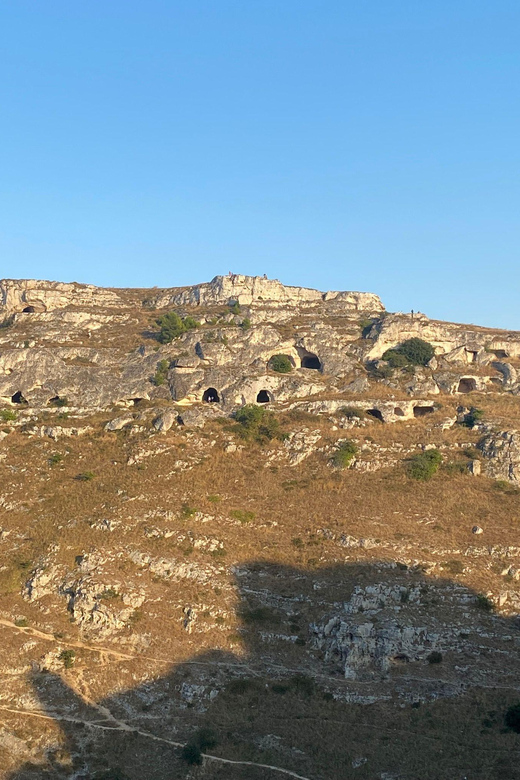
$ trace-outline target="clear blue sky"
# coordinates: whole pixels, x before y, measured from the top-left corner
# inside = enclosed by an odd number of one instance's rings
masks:
[[[520,3],[516,0],[108,0],[6,0],[0,4],[0,276],[75,280],[113,286],[175,286],[206,280],[218,273],[268,274],[290,284],[378,292],[389,310],[420,310],[434,317],[520,329]]]

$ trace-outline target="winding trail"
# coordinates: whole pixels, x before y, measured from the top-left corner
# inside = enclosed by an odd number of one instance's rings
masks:
[[[184,744],[155,735],[151,733],[131,726],[123,721],[118,720],[104,708],[97,706],[98,711],[105,712],[109,721],[116,725],[104,725],[96,721],[86,721],[81,719],[59,715],[49,715],[29,710],[19,710],[0,705],[0,710],[19,715],[33,717],[53,722],[62,721],[107,731],[121,731],[150,739],[177,748],[183,748]],[[284,768],[250,761],[227,759],[202,752],[203,757],[208,760],[228,765],[247,766],[255,768],[268,770],[299,780],[312,780],[312,778],[306,777]]]

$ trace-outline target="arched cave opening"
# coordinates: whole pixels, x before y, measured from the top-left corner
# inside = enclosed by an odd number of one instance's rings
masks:
[[[469,393],[474,391],[477,389],[476,380],[473,378],[465,377],[460,379],[457,390],[458,393]]]
[[[26,399],[24,397],[21,391],[17,391],[11,398],[11,402],[14,404],[26,404],[28,403]]]
[[[259,404],[263,404],[268,403],[272,400],[270,395],[268,391],[264,389],[261,389],[257,395],[256,402]]]
[[[305,355],[301,358],[301,367],[307,369],[320,370],[322,369],[322,365],[317,355],[309,353]]]
[[[211,387],[205,390],[202,397],[202,401],[208,403],[220,403],[220,398],[218,392],[215,388]]]
[[[415,406],[413,409],[413,414],[415,418],[419,418],[432,413],[435,411],[433,406]]]
[[[35,313],[35,307],[31,305],[27,305],[23,310],[23,313]]]
[[[380,421],[380,422],[384,422],[384,419],[382,414],[380,410],[378,409],[368,409],[367,411],[366,409],[366,414]]]

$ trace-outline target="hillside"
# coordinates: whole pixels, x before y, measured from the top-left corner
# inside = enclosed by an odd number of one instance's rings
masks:
[[[520,701],[520,545],[518,531],[520,512],[520,333],[435,321],[420,313],[389,313],[374,293],[309,291],[264,278],[232,275],[189,288],[113,289],[31,280],[0,280],[0,759],[0,777],[10,780],[172,780],[176,778],[347,780],[513,780],[520,777],[520,735],[506,725],[506,712]]]

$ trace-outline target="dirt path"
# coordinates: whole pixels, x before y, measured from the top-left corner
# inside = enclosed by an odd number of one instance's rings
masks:
[[[47,715],[43,713],[27,710],[19,710],[0,705],[0,710],[25,717],[32,717],[55,722],[67,722],[77,724],[82,724],[87,727],[108,731],[122,731],[147,738],[177,748],[182,748],[185,744],[164,738],[131,726],[123,721],[116,719],[106,708],[94,705],[99,712],[113,725],[104,725],[96,721],[87,721],[77,718],[58,715]],[[300,775],[293,771],[272,765],[263,764],[254,762],[228,759],[205,753],[201,753],[204,759],[228,765],[245,766],[268,770],[299,780],[313,780],[311,778]]]

